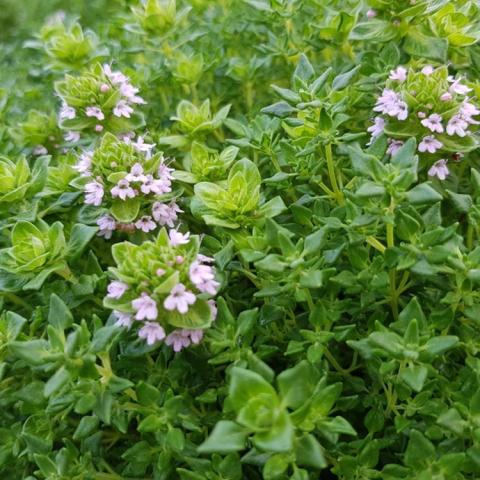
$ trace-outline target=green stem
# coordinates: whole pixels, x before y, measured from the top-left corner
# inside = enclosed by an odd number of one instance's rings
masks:
[[[245,88],[245,98],[247,106],[249,111],[252,110],[253,104],[253,93],[252,83],[251,81],[247,81],[244,88]]]
[[[190,87],[191,95],[192,95],[193,103],[198,104],[199,104],[199,100],[197,86],[196,84],[192,84]]]
[[[473,226],[471,222],[468,223],[466,239],[466,244],[468,249],[471,250],[473,249],[473,244],[474,230]]]
[[[13,293],[9,292],[3,292],[1,293],[5,299],[6,300],[10,302],[20,306],[23,307],[29,311],[33,310],[32,309],[32,306],[27,302]]]
[[[398,294],[396,284],[396,273],[395,269],[389,271],[390,286],[391,306],[393,315],[395,322],[398,318]],[[387,248],[393,248],[395,244],[394,241],[394,223],[387,223],[386,228]],[[390,204],[389,212],[393,215],[395,207],[395,202],[392,196]]]
[[[66,280],[72,283],[77,284],[78,280],[75,276],[70,269],[66,263],[63,268],[55,271],[56,275],[57,274]]]
[[[333,160],[332,148],[331,143],[327,143],[325,147],[327,166],[330,183],[337,201],[340,206],[344,206],[344,197],[343,192],[339,188],[337,179],[335,171],[335,168]]]

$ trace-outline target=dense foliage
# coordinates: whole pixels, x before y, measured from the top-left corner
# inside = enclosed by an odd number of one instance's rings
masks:
[[[455,480],[480,478],[480,160],[478,153],[480,109],[480,5],[474,0],[114,0],[76,1],[4,0],[0,7],[0,377],[0,471],[2,479],[101,480],[305,480],[312,479]]]

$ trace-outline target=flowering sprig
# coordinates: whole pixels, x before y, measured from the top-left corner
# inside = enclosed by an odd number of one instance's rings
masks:
[[[129,136],[120,139],[107,132],[103,138],[99,147],[93,151],[86,151],[81,154],[75,168],[86,178],[83,182],[84,204],[105,208],[105,212],[97,221],[102,236],[109,239],[115,229],[130,232],[140,230],[146,233],[156,229],[158,225],[173,227],[178,213],[182,211],[173,200],[172,191],[172,168],[168,167],[161,153],[151,154],[155,144],[146,144],[142,136],[133,141]]]
[[[373,125],[367,129],[371,136],[370,143],[383,134],[387,135],[389,143],[387,153],[394,155],[407,139],[413,137],[417,139],[418,150],[422,155],[428,166],[440,161],[441,168],[430,168],[429,175],[444,179],[449,172],[446,166],[447,159],[442,157],[450,156],[457,161],[461,153],[473,150],[478,146],[478,141],[473,134],[477,131],[480,123],[475,117],[480,114],[476,101],[470,96],[473,90],[464,79],[451,77],[446,66],[435,68],[429,64],[419,70],[400,66],[391,71],[386,84],[373,109],[376,114]],[[443,172],[439,176],[438,171]]]
[[[144,99],[138,95],[139,89],[131,84],[129,78],[119,71],[114,71],[109,64],[102,65],[96,64],[91,70],[80,76],[66,75],[65,79],[55,84],[56,92],[62,101],[59,113],[59,123],[61,128],[67,131],[65,138],[67,142],[77,142],[80,138],[82,133],[97,134],[104,132],[123,133],[129,132],[143,123],[142,117],[136,110],[137,106],[146,103]]]
[[[104,303],[106,307],[113,309],[117,320],[116,325],[134,329],[138,337],[150,345],[163,341],[177,351],[192,344],[198,344],[203,336],[204,329],[208,328],[214,319],[215,305],[211,297],[215,296],[220,284],[215,279],[215,271],[211,265],[212,259],[198,253],[200,243],[199,237],[173,230],[162,229],[155,241],[148,241],[138,245],[125,242],[114,245],[113,254],[117,266],[111,269],[114,280],[109,284]]]

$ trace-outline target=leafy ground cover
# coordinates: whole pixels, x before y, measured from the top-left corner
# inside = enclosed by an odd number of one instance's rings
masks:
[[[0,459],[1,478],[67,480],[307,480],[312,479],[455,480],[480,478],[480,292],[480,190],[479,129],[480,7],[475,1],[293,0],[171,0],[3,1],[0,10]]]

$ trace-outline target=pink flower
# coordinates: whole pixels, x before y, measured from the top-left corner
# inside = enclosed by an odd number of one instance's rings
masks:
[[[198,262],[207,263],[212,263],[216,260],[213,258],[202,254],[198,254],[197,256],[197,260]]]
[[[390,139],[389,138],[388,143],[387,154],[391,155],[395,155],[398,150],[403,146],[404,142],[400,140]]]
[[[126,198],[134,198],[136,195],[135,189],[131,188],[129,182],[125,179],[121,179],[116,186],[111,189],[111,193],[113,197],[118,197],[122,199],[122,200],[126,200]]]
[[[75,143],[79,141],[80,139],[80,133],[78,132],[72,131],[68,131],[64,136],[65,141],[72,143]]]
[[[458,115],[451,117],[448,123],[446,129],[447,134],[451,136],[456,134],[461,137],[467,136],[468,123],[462,118]]]
[[[95,206],[99,206],[102,202],[104,194],[104,190],[103,185],[96,181],[92,181],[92,182],[85,184],[85,197],[84,204],[90,204]]]
[[[141,164],[137,163],[132,166],[132,167],[129,174],[126,175],[125,179],[129,182],[144,182],[147,178],[144,174],[144,170]]]
[[[100,108],[93,106],[88,106],[90,107],[86,107],[86,116],[89,117],[94,117],[98,119],[99,120],[104,120],[105,117],[103,113]]]
[[[454,93],[462,95],[466,95],[469,92],[473,90],[467,86],[460,83],[460,79],[455,79],[457,80],[454,80],[449,89],[449,92],[453,94]]]
[[[426,66],[422,68],[421,73],[422,73],[427,76],[431,75],[434,71],[434,70],[433,66],[429,65],[426,65]]]
[[[138,320],[143,320],[145,319],[150,320],[154,320],[158,317],[158,312],[156,303],[147,293],[143,292],[140,297],[132,301],[132,306],[136,312],[135,319]]]
[[[203,337],[204,331],[201,329],[184,329],[183,332],[189,334],[191,340],[193,344],[199,344]]]
[[[118,299],[121,298],[128,288],[128,285],[123,282],[119,281],[113,281],[108,285],[107,290],[108,294],[107,295],[108,298]]]
[[[185,286],[181,282],[173,287],[169,295],[165,299],[163,304],[165,309],[171,311],[176,309],[179,313],[184,314],[188,311],[190,305],[194,304],[196,300],[196,296],[191,292],[187,290]]]
[[[174,169],[169,167],[164,163],[161,163],[158,169],[158,177],[164,178],[169,180],[173,180],[172,172],[174,172]]]
[[[212,267],[202,264],[195,260],[190,266],[189,271],[189,278],[195,285],[200,284],[206,281],[213,280],[214,278],[214,273]]]
[[[442,116],[438,114],[434,113],[435,114],[432,114],[427,118],[421,121],[421,124],[427,128],[434,132],[442,133],[444,131],[441,121],[442,123]]]
[[[178,353],[184,348],[188,347],[191,343],[190,339],[190,335],[183,330],[174,330],[167,336],[165,340],[165,344],[172,347],[174,351]]]
[[[132,316],[130,314],[114,310],[113,312],[116,317],[117,317],[117,321],[114,326],[130,328],[133,322]]]
[[[425,152],[434,153],[440,148],[444,145],[443,144],[433,136],[429,135],[430,136],[425,136],[420,143],[417,149],[421,152]]]
[[[387,113],[399,100],[397,93],[390,89],[385,88],[382,93],[382,95],[378,97],[376,104],[373,110],[377,112],[383,113]]]
[[[110,81],[114,84],[121,84],[128,81],[128,77],[125,76],[125,75],[118,71],[112,71],[110,65],[104,63],[103,67],[103,71],[104,73]]]
[[[215,321],[216,319],[218,310],[217,307],[216,302],[212,299],[208,299],[207,302],[210,308],[212,315],[212,320]]]
[[[133,108],[129,106],[125,100],[120,100],[116,105],[113,110],[113,114],[118,117],[122,117],[130,118],[132,113],[134,112]]]
[[[450,92],[445,92],[440,96],[440,100],[444,102],[451,101],[453,97]]]
[[[116,228],[116,222],[112,217],[108,215],[105,215],[101,217],[96,222],[100,229],[98,233],[98,235],[105,238],[105,239],[109,239],[112,237],[112,233]]]
[[[175,202],[168,205],[158,202],[154,202],[152,209],[152,214],[154,219],[162,226],[166,225],[173,229],[174,223],[178,218],[177,213],[181,213],[183,212],[178,206]]]
[[[394,70],[391,70],[390,73],[389,79],[394,80],[396,80],[402,83],[406,80],[407,76],[407,69],[401,66]]]
[[[158,323],[152,322],[146,322],[142,328],[138,332],[138,336],[142,339],[146,339],[147,345],[152,345],[164,339],[166,335],[164,330]]]
[[[403,101],[399,101],[387,114],[393,117],[397,117],[397,119],[402,121],[406,119],[408,116],[408,108],[407,104]]]
[[[203,293],[207,293],[211,295],[215,295],[217,294],[220,283],[214,280],[205,280],[195,285],[198,290]]]
[[[154,222],[153,221],[151,216],[145,215],[135,222],[135,227],[139,230],[141,230],[146,233],[153,230],[157,227],[156,223]]]
[[[371,9],[369,9],[366,14],[367,18],[373,18],[377,16],[377,12],[375,10]]]
[[[172,247],[175,247],[179,245],[187,244],[189,241],[190,233],[183,234],[174,229],[171,229],[169,233],[169,242]]]
[[[130,83],[126,82],[121,85],[120,86],[120,93],[125,97],[130,98],[135,97],[135,96],[139,91],[139,89],[133,86]]]
[[[375,139],[377,137],[383,133],[385,125],[385,121],[382,117],[378,116],[374,118],[374,124],[367,129],[367,131],[371,133],[371,140]]]
[[[100,132],[103,131],[104,127],[102,125],[98,124],[97,124],[94,129],[95,129],[96,132]]]
[[[139,152],[145,153],[145,155],[147,159],[151,158],[151,155],[152,151],[156,144],[148,144],[144,142],[144,138],[142,136],[138,136],[137,141],[133,142],[131,137],[125,136],[123,139],[125,143],[130,144]]]
[[[100,86],[100,91],[103,93],[105,93],[109,91],[111,86],[106,83],[105,83]]]
[[[393,117],[397,117],[398,120],[405,120],[408,116],[408,107],[406,103],[402,101],[397,93],[390,89],[384,89],[381,96],[377,100],[377,102],[373,110],[382,113],[387,114]]]
[[[33,154],[36,155],[40,156],[41,155],[46,155],[48,154],[48,150],[42,145],[37,145],[33,150]]]
[[[79,162],[72,168],[76,169],[79,173],[84,174],[89,174],[89,170],[91,166],[93,153],[90,151],[86,151],[81,154],[79,158]]]
[[[477,109],[476,106],[468,102],[464,102],[461,107],[459,111],[459,115],[467,122],[471,124],[476,124],[480,123],[478,122],[471,117],[475,116],[480,114],[480,110]]]
[[[447,166],[447,160],[444,159],[440,159],[432,165],[430,169],[428,171],[428,175],[431,177],[436,177],[440,180],[444,181],[449,174],[449,170]]]
[[[164,192],[164,187],[161,180],[153,179],[155,178],[151,175],[147,175],[143,183],[140,188],[142,192],[146,194],[153,193],[159,195],[167,192]]]
[[[61,108],[59,112],[59,117],[61,120],[68,119],[74,119],[76,116],[76,112],[74,108],[69,106],[67,103],[63,102]]]

